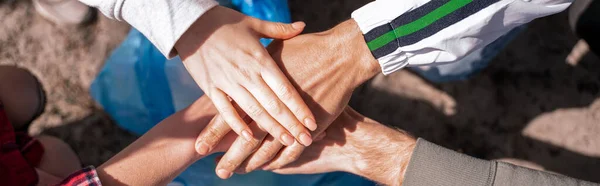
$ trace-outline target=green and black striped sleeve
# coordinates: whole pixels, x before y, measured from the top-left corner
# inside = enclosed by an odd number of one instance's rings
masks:
[[[378,0],[368,4],[353,12],[352,17],[357,23],[363,33],[368,47],[373,55],[379,62],[385,75],[407,66],[428,65],[452,62],[460,59],[471,52],[492,42],[515,27],[527,23],[536,18],[560,12],[567,8],[572,0]]]

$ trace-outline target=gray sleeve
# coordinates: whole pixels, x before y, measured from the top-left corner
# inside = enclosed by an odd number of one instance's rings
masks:
[[[538,171],[501,162],[483,160],[471,157],[442,147],[434,144],[423,139],[418,139],[417,143],[404,177],[404,185],[408,186],[421,185],[425,186],[436,185],[458,185],[456,186],[471,185],[492,186],[535,185],[545,186],[558,185],[562,186],[567,185],[600,185],[593,183],[575,179],[561,175]]]

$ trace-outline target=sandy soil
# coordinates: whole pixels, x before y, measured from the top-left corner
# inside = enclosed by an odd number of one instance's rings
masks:
[[[576,66],[565,64],[565,58],[578,39],[568,28],[566,12],[535,21],[496,58],[487,69],[466,81],[437,84],[429,83],[407,70],[386,77],[379,76],[357,89],[350,104],[360,112],[379,121],[408,131],[415,135],[452,149],[477,157],[487,159],[502,159],[544,169],[582,179],[600,182],[600,99],[600,59],[589,54]],[[98,165],[109,158],[136,138],[113,123],[107,115],[95,107],[87,92],[90,84],[107,55],[122,40],[128,29],[127,25],[102,18],[93,24],[83,27],[58,27],[44,20],[35,13],[29,1],[0,4],[0,64],[15,65],[29,69],[41,79],[49,95],[49,103],[44,114],[32,127],[31,132],[55,135],[67,141],[78,153],[84,164]],[[293,19],[307,21],[307,32],[324,30],[348,18],[352,10],[368,2],[368,0],[289,0]]]

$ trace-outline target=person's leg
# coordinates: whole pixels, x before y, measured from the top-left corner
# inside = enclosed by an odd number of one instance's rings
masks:
[[[70,146],[63,141],[54,137],[41,135],[43,136],[35,137],[42,145],[44,148],[44,153],[41,160],[39,164],[36,168],[36,170],[40,179],[39,185],[51,185],[56,184],[71,174],[81,169],[81,163],[76,153],[72,150]]]
[[[11,66],[0,66],[0,102],[7,117],[17,132],[21,132],[17,137],[17,143],[22,145],[20,148],[24,157],[41,157],[36,167],[36,171],[38,174],[39,181],[38,185],[52,185],[57,183],[67,176],[81,168],[81,164],[77,156],[69,145],[57,138],[49,136],[41,136],[37,137],[33,140],[25,134],[27,130],[29,123],[41,113],[45,104],[44,92],[36,77],[27,70]],[[43,149],[38,149],[34,144],[38,141]],[[20,140],[26,140],[21,142],[19,143]]]
[[[41,114],[45,106],[45,96],[43,90],[36,77],[26,70],[12,66],[0,66],[0,104],[2,104],[8,118],[12,124],[15,131],[25,131],[31,121]]]
[[[93,9],[80,2],[77,0],[33,0],[34,7],[39,14],[46,19],[58,25],[73,25],[84,24],[89,23],[93,21],[97,18],[97,12]]]

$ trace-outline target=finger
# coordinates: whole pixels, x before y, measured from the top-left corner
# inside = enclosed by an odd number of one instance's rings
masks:
[[[263,166],[263,170],[270,170],[279,169],[290,163],[291,163],[297,160],[306,147],[298,144],[299,145],[295,145],[289,146],[283,149],[274,159],[274,160],[268,163]]]
[[[226,135],[218,144],[215,148],[210,151],[210,153],[222,152],[226,152],[229,148],[239,136],[234,132],[230,132],[226,134]]]
[[[243,174],[251,172],[255,170],[259,169],[266,163],[272,160],[279,152],[284,146],[279,143],[273,136],[269,135],[264,138],[260,146],[234,171],[239,174]]]
[[[202,131],[197,138],[195,144],[196,152],[201,155],[207,155],[218,143],[231,129],[223,119],[220,115],[216,115],[211,121]]]
[[[231,128],[234,131],[239,135],[247,139],[250,139],[252,135],[252,132],[240,116],[231,102],[228,96],[220,90],[217,89],[212,92],[211,99],[219,112],[222,118]]]
[[[294,138],[289,134],[285,128],[272,117],[268,113],[252,95],[243,87],[239,86],[235,92],[235,93],[231,95],[232,97],[244,111],[249,116],[262,128],[266,130],[271,135],[279,137],[280,141],[286,145],[290,145],[295,142]]]
[[[246,159],[249,155],[253,153],[267,134],[267,133],[261,130],[256,123],[257,122],[253,122],[249,125],[255,132],[255,136],[250,140],[245,140],[241,138],[237,138],[233,143],[229,149],[223,156],[216,166],[216,172],[219,177],[223,179],[227,179],[231,176],[233,171]]]
[[[284,146],[276,141],[272,136],[267,136],[263,141],[259,148],[242,163],[236,172],[243,173],[247,173],[259,169],[265,165],[266,163],[271,161],[282,150]]]
[[[217,145],[220,144],[222,139],[231,131],[231,127],[225,122],[221,115],[216,115],[206,127],[202,131],[197,138],[195,147],[197,152],[201,155],[206,155],[210,152],[212,152]],[[241,110],[237,104],[233,103],[234,106],[238,113],[242,114],[245,123],[249,123],[253,120],[249,117],[243,112]]]
[[[285,105],[295,116],[297,120],[303,123],[306,127],[312,131],[316,130],[317,126],[315,119],[311,111],[295,88],[289,81],[288,79],[278,67],[274,66],[273,68],[268,68],[260,74],[265,82],[270,88]],[[277,64],[273,61],[272,63],[266,63],[269,64]],[[264,60],[272,60],[270,57]]]
[[[275,119],[301,143],[306,146],[309,146],[312,142],[312,138],[308,130],[299,122],[295,116],[277,97],[265,82],[261,80],[261,81],[253,86],[249,90],[254,96],[262,105],[265,110]]]
[[[288,39],[293,37],[301,33],[306,25],[304,22],[297,22],[290,24],[275,22],[266,21],[254,18],[250,19],[253,23],[253,29],[258,32],[261,37],[277,39]]]

